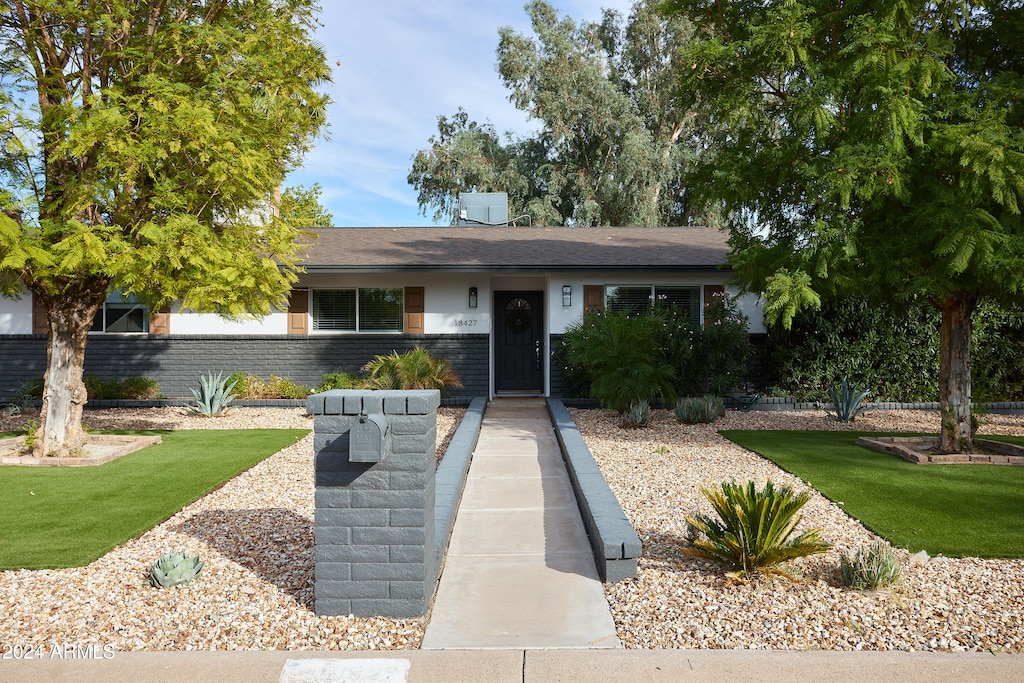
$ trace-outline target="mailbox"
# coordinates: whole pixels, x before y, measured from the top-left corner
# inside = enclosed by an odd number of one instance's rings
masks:
[[[378,414],[368,415],[362,412],[358,422],[353,425],[349,434],[349,462],[372,463],[380,462],[390,450],[390,425],[384,415]]]

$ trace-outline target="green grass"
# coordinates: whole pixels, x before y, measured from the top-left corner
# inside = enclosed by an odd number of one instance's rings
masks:
[[[0,569],[81,567],[142,533],[240,473],[306,435],[307,430],[215,430],[130,433],[162,435],[163,442],[97,467],[68,468],[0,467]]]
[[[732,441],[769,459],[807,482],[873,531],[898,546],[914,552],[924,550],[933,555],[984,557],[1024,557],[1024,467],[976,464],[966,465],[915,465],[897,457],[856,446],[855,439],[863,434],[847,432],[725,430],[720,433]],[[1024,437],[997,437],[1015,443],[1024,444]]]

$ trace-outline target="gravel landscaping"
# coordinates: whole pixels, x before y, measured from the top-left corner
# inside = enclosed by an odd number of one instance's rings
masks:
[[[54,644],[107,645],[119,651],[261,649],[398,649],[418,647],[423,631],[422,620],[369,619],[349,617],[317,617],[313,611],[313,492],[312,435],[282,450],[142,535],[82,569],[0,572],[0,640],[11,645],[49,647]],[[190,429],[313,428],[303,409],[237,409],[222,418],[188,416],[183,409],[160,409],[87,411],[84,422],[92,429]],[[161,553],[179,549],[202,557],[206,565],[198,580],[177,589],[156,589],[146,583],[150,566]],[[438,414],[438,443],[442,453],[464,411],[443,407]],[[0,419],[0,430],[18,430],[31,415]]]
[[[827,553],[794,562],[801,579],[795,584],[781,578],[756,578],[746,583],[730,582],[720,566],[683,555],[680,549],[687,532],[685,517],[699,511],[712,512],[697,487],[734,479],[790,483],[800,491],[809,487],[769,461],[735,445],[717,434],[718,429],[780,429],[886,431],[938,431],[939,413],[919,411],[880,411],[867,413],[854,424],[839,423],[819,413],[731,412],[713,425],[679,425],[668,411],[658,411],[649,429],[629,430],[617,428],[617,416],[609,411],[572,410],[572,414],[607,479],[644,544],[637,579],[605,586],[620,637],[631,648],[716,648],[1024,652],[1024,560],[997,560],[934,558],[925,562],[906,560],[902,582],[890,590],[875,592],[854,591],[843,587],[838,577],[839,556],[877,539],[836,504],[816,493],[804,509],[804,525],[819,526],[834,547]],[[1024,417],[990,415],[981,431],[988,434],[1024,434]]]
[[[887,592],[857,592],[842,587],[837,577],[839,555],[875,538],[834,503],[816,494],[805,508],[805,523],[821,526],[834,546],[827,554],[798,561],[799,583],[767,578],[731,584],[720,567],[686,557],[678,550],[686,532],[685,516],[707,507],[696,487],[734,478],[806,485],[770,463],[718,436],[717,429],[828,429],[937,431],[938,413],[914,411],[868,413],[851,426],[826,419],[822,413],[729,413],[713,426],[679,426],[668,412],[657,411],[651,429],[619,430],[614,412],[573,410],[573,416],[644,544],[638,578],[605,587],[621,639],[632,648],[721,648],[1024,651],[1024,560],[934,559],[906,566],[903,582]],[[82,569],[0,572],[0,633],[5,643],[48,647],[56,643],[109,645],[118,650],[259,649],[398,649],[419,647],[423,621],[316,616],[312,611],[313,519],[312,436],[274,455],[136,539]],[[93,429],[313,428],[303,409],[239,409],[222,418],[203,418],[170,409],[87,411],[85,421]],[[175,548],[202,555],[207,567],[197,581],[177,589],[153,589],[146,581],[150,565],[161,553]],[[983,433],[1024,434],[1024,417],[988,416]],[[439,413],[439,450],[461,419],[461,410],[444,408]],[[31,415],[0,419],[0,430],[18,429]]]

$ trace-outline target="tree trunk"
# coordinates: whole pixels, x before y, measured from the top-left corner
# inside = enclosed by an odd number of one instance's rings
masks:
[[[947,297],[942,303],[942,315],[940,333],[939,397],[941,417],[940,450],[945,453],[960,453],[971,452],[973,448],[970,351],[972,334],[972,315],[977,303],[977,297],[973,296]]]
[[[89,295],[49,297],[44,294],[42,298],[47,308],[48,331],[47,364],[40,416],[40,435],[36,440],[35,453],[37,457],[64,457],[81,447],[84,437],[81,425],[83,409],[88,395],[83,380],[84,360],[88,334],[94,317],[105,297],[105,286],[103,296]]]

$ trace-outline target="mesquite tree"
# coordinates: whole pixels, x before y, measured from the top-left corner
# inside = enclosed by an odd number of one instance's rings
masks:
[[[295,272],[297,228],[260,210],[324,125],[326,97],[316,89],[330,76],[323,51],[310,40],[318,6],[311,0],[82,0],[5,0],[0,6],[0,279],[5,294],[16,296],[29,292],[45,307],[48,327],[48,357],[37,454],[56,455],[76,448],[81,439],[81,412],[86,396],[82,375],[87,336],[95,315],[112,290],[131,296],[157,310],[175,300],[190,309],[234,316],[265,313],[284,300]]]
[[[927,302],[941,312],[939,398],[942,414],[941,449],[952,452],[972,449],[970,350],[972,315],[985,298],[1019,307],[1024,299],[1024,131],[1024,55],[1019,38],[1024,22],[1021,0],[880,0],[735,2],[698,0],[668,0],[667,10],[690,18],[697,34],[680,56],[683,92],[706,110],[717,155],[704,159],[692,180],[704,201],[728,211],[736,271],[749,289],[767,293],[766,313],[786,323],[800,307],[817,305],[819,292],[833,296],[856,291],[892,302]]]

